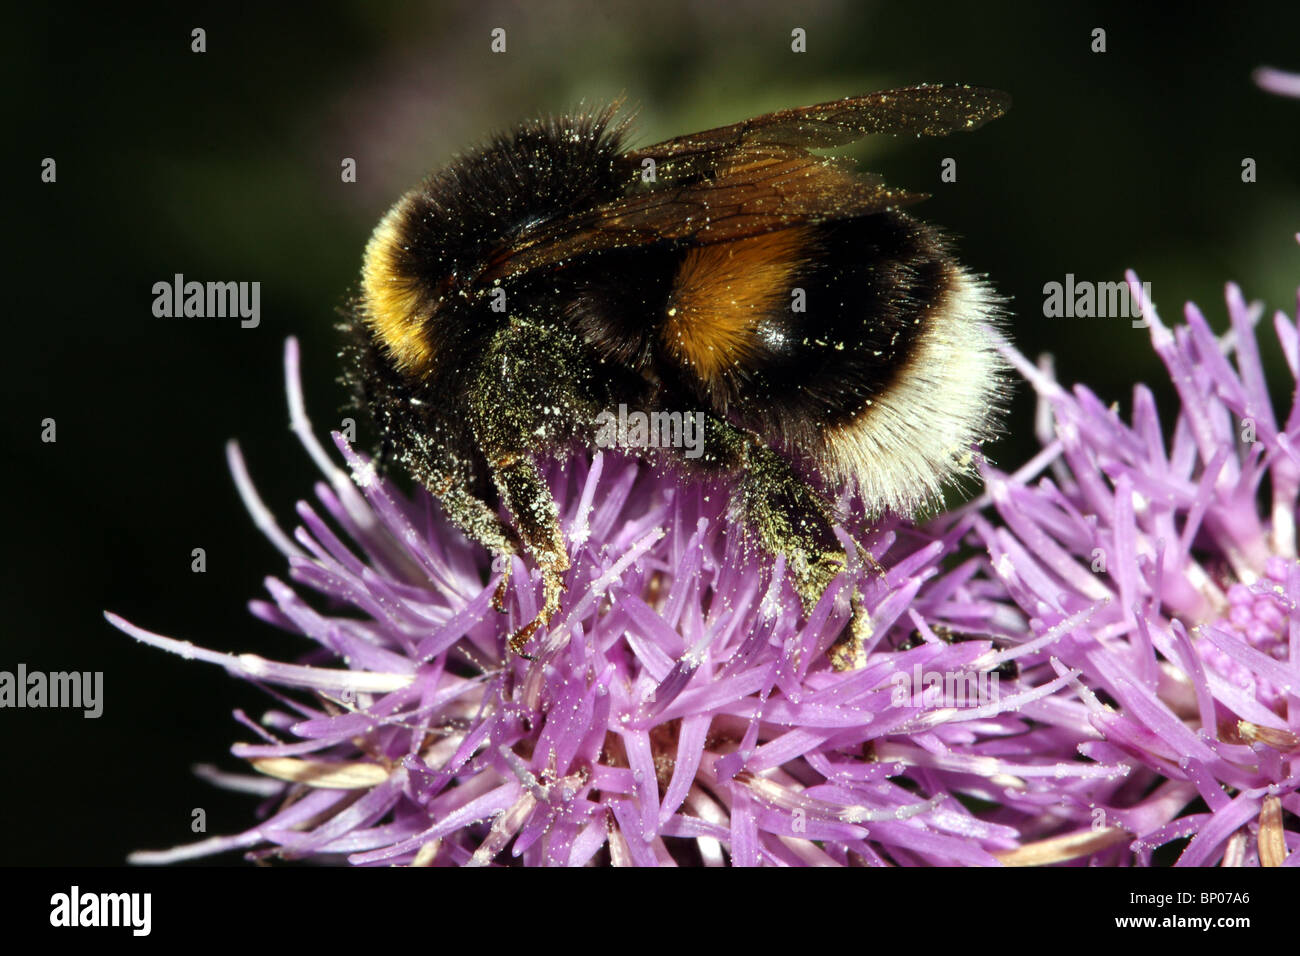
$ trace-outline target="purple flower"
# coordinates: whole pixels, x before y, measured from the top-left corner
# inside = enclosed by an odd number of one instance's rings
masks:
[[[1253,77],[1257,85],[1261,88],[1278,95],[1294,97],[1300,97],[1300,74],[1290,73],[1269,67],[1260,67],[1254,71]]]
[[[368,864],[1044,864],[1148,864],[1162,847],[1182,864],[1291,864],[1300,834],[1284,826],[1300,812],[1296,761],[1300,760],[1300,568],[1295,543],[1300,487],[1300,404],[1281,422],[1270,400],[1255,333],[1263,312],[1228,286],[1229,333],[1218,337],[1192,304],[1181,327],[1167,328],[1131,273],[1128,285],[1181,402],[1171,430],[1164,429],[1150,389],[1136,386],[1128,421],[1082,385],[1068,391],[1008,346],[1003,351],[1039,393],[1041,452],[1011,475],[989,467],[982,497],[921,527],[897,519],[854,530],[882,567],[842,573],[806,621],[781,566],[756,561],[729,516],[727,488],[685,481],[608,452],[549,467],[574,566],[562,605],[532,662],[508,653],[506,637],[536,612],[539,580],[517,562],[504,616],[490,606],[500,570],[444,520],[427,493],[406,497],[336,434],[346,474],[312,435],[298,382],[296,343],[285,352],[292,427],[325,476],[290,538],[260,502],[233,443],[230,464],[252,517],[289,560],[289,581],[267,579],[270,600],[251,603],[257,617],[317,645],[299,664],[204,650],[108,618],[134,637],[285,691],[259,723],[236,716],[262,740],[234,747],[262,777],[203,771],[214,783],[265,795],[264,822],[242,834],[133,858],[158,863],[223,851]],[[853,669],[837,670],[828,651],[850,621],[850,583],[860,591],[869,622]],[[1271,322],[1293,380],[1300,371],[1298,323],[1278,313]]]
[[[991,864],[1032,835],[1060,830],[1062,801],[1080,805],[1124,780],[1130,755],[1117,748],[1084,762],[1074,753],[1087,708],[1052,697],[1079,676],[1068,668],[1028,684],[998,671],[1065,638],[1051,632],[1004,651],[987,638],[1023,632],[980,556],[954,557],[969,520],[937,535],[894,520],[858,534],[887,570],[853,569],[871,625],[856,669],[836,671],[826,653],[849,621],[849,572],[841,575],[806,622],[782,568],[756,561],[728,516],[726,488],[694,484],[606,452],[549,469],[574,564],[564,601],[532,663],[507,652],[506,639],[538,606],[538,579],[516,563],[506,615],[490,606],[497,579],[484,552],[447,524],[427,493],[406,497],[336,434],[335,442],[352,475],[342,472],[312,435],[298,383],[296,342],[286,352],[292,427],[328,480],[316,486],[317,506],[300,502],[294,535],[284,535],[253,490],[237,447],[229,448],[230,465],[254,519],[289,560],[289,581],[267,578],[270,600],[251,603],[257,617],[318,645],[306,661],[292,664],[195,648],[108,616],[123,631],[156,646],[218,664],[237,676],[287,690],[259,723],[237,716],[261,740],[232,749],[265,776],[248,778],[207,771],[214,782],[267,795],[264,822],[244,833],[132,859],[160,863],[238,848],[251,855],[345,860],[355,864],[800,864]]]
[[[1134,771],[1124,780],[1100,781],[1086,795],[1066,793],[1062,816],[1115,835],[1114,845],[1100,854],[1087,847],[1023,848],[1005,859],[1087,858],[1094,863],[1149,863],[1155,849],[1183,839],[1178,865],[1296,863],[1300,832],[1283,829],[1282,809],[1300,814],[1300,569],[1296,549],[1296,512],[1300,481],[1300,406],[1294,402],[1284,422],[1274,415],[1255,334],[1263,307],[1247,304],[1235,285],[1227,286],[1228,333],[1217,337],[1194,304],[1185,306],[1186,325],[1167,328],[1131,272],[1128,284],[1181,401],[1171,432],[1163,426],[1150,389],[1136,386],[1128,421],[1083,385],[1066,392],[1045,368],[1036,368],[1008,347],[1006,354],[1038,391],[1042,453],[1013,476],[988,468],[986,493],[1002,522],[979,516],[974,524],[1000,582],[1025,615],[1025,641],[1046,633],[1062,634],[1049,651],[1021,659],[1025,683],[1075,670],[1074,701],[1053,698],[1079,740],[1079,753],[1101,763],[1130,765]],[[1298,325],[1278,311],[1271,323],[1294,380],[1300,365]]]

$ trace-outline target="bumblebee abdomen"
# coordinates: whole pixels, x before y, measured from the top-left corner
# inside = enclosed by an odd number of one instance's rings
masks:
[[[696,247],[685,254],[657,332],[664,360],[679,369],[701,394],[713,399],[716,411],[728,413],[755,430],[767,431],[774,422],[792,434],[815,423],[828,427],[849,420],[894,379],[918,336],[926,306],[941,296],[948,281],[948,252],[941,239],[924,226],[899,214],[883,214],[858,220],[794,227],[737,241]]]
[[[817,226],[808,240],[813,253],[791,274],[782,307],[767,314],[757,329],[761,339],[782,343],[762,366],[747,370],[746,385],[738,407],[741,416],[777,420],[789,434],[798,436],[802,423],[824,429],[852,420],[900,377],[925,329],[930,308],[941,299],[951,279],[951,256],[942,238],[925,225],[898,212]]]
[[[947,478],[969,467],[968,445],[987,436],[999,366],[986,324],[997,310],[992,296],[954,260],[947,243],[938,231],[900,212],[890,212],[857,219],[797,227],[734,242],[697,247],[685,256],[658,331],[663,360],[679,372],[690,389],[718,413],[773,443],[814,458],[833,481],[855,481],[870,505],[910,512],[934,496]]]
[[[813,227],[794,227],[735,241],[694,247],[683,255],[657,331],[659,349],[665,360],[712,397],[721,410],[739,398],[742,381],[757,370],[777,364],[791,354],[782,316],[789,304],[796,277],[813,250]]]

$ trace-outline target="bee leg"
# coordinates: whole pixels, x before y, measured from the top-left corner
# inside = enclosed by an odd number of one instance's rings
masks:
[[[535,559],[543,578],[543,595],[538,615],[510,637],[510,649],[522,655],[523,646],[558,612],[563,586],[563,574],[571,566],[560,524],[558,508],[533,456],[561,446],[575,435],[579,423],[591,420],[595,413],[586,390],[592,375],[584,360],[580,341],[545,325],[514,317],[498,331],[480,356],[472,374],[466,421],[525,551]]]
[[[524,547],[536,560],[544,578],[543,606],[537,617],[511,638],[511,649],[530,660],[521,648],[557,609],[563,587],[560,576],[569,566],[555,503],[537,468],[528,457],[520,453],[499,453],[489,459],[489,469],[501,499],[514,520]],[[467,490],[468,482],[447,478],[426,481],[426,485],[442,505],[448,517],[472,539],[485,546],[493,556],[493,570],[501,570],[502,576],[493,596],[493,606],[499,613],[507,610],[505,601],[511,578],[511,557],[519,553],[509,531],[492,506]]]
[[[571,567],[559,522],[558,509],[548,487],[532,459],[520,453],[509,453],[489,460],[494,481],[505,505],[514,518],[523,542],[536,561],[543,577],[543,603],[536,617],[513,634],[509,642],[512,651],[530,660],[523,648],[539,629],[547,624],[558,609],[564,585],[562,575]]]
[[[510,559],[518,550],[510,538],[506,527],[490,505],[467,490],[465,484],[450,477],[431,484],[430,489],[439,501],[450,520],[471,538],[486,547],[493,556],[492,566],[494,571],[500,570],[502,577],[493,595],[493,606],[500,613],[506,612],[505,598],[509,587],[512,564]]]
[[[354,339],[348,350],[355,367],[350,376],[358,405],[371,414],[384,440],[377,457],[378,463],[405,468],[439,502],[446,517],[468,537],[487,548],[493,557],[493,570],[502,570],[502,578],[493,603],[503,611],[511,565],[509,558],[519,550],[509,531],[492,504],[473,492],[483,489],[481,466],[470,454],[472,438],[463,419],[435,410],[422,394],[421,388],[397,373],[357,320],[351,329]]]
[[[742,517],[764,551],[772,555],[783,555],[806,612],[810,612],[832,581],[846,566],[846,556],[833,535],[833,508],[782,457],[751,434],[719,419],[705,418],[703,453],[693,464],[713,472],[733,475],[738,484]]]
[[[737,481],[743,520],[761,548],[772,555],[783,555],[806,614],[810,613],[834,580],[848,565],[848,557],[834,535],[835,513],[830,503],[801,477],[784,458],[753,435],[719,419],[706,418],[703,455],[692,464],[714,472],[732,475]],[[832,665],[841,670],[861,664],[864,643],[870,633],[869,620],[855,585],[852,597],[853,616],[845,633],[828,652]],[[865,556],[869,567],[880,567],[858,542],[853,542],[858,553]]]
[[[853,613],[848,628],[834,643],[828,651],[828,656],[834,669],[840,671],[856,669],[866,665],[866,644],[872,633],[870,618],[862,604],[861,596],[855,586],[851,604]]]

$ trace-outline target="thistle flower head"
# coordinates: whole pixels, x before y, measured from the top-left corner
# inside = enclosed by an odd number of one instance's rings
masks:
[[[871,622],[858,669],[839,672],[826,653],[850,621],[849,573],[842,574],[806,619],[783,571],[757,561],[729,516],[726,488],[700,485],[606,453],[549,469],[574,565],[563,603],[532,663],[506,652],[505,638],[537,611],[537,582],[516,562],[505,616],[490,606],[500,570],[444,520],[423,490],[408,498],[336,434],[335,443],[351,474],[341,471],[311,434],[298,384],[296,345],[290,342],[286,357],[293,427],[329,480],[316,486],[317,507],[301,502],[292,539],[281,531],[253,492],[237,448],[230,448],[231,466],[254,517],[288,559],[290,581],[267,578],[268,601],[252,602],[257,617],[316,644],[306,664],[286,664],[195,649],[110,617],[113,623],[142,640],[220,664],[235,675],[312,694],[287,696],[252,729],[263,739],[233,748],[266,776],[259,785],[216,774],[216,781],[252,787],[278,799],[264,822],[245,833],[135,859],[158,862],[235,848],[290,857],[346,857],[351,863],[704,864],[990,863],[1018,845],[1020,825],[1058,799],[1058,788],[1125,773],[1121,766],[1074,762],[1051,731],[1034,732],[1017,712],[1052,695],[1066,678],[1027,687],[993,672],[1020,652],[998,652],[988,639],[953,641],[947,635],[996,635],[1001,610],[978,579],[979,559],[951,565],[957,535],[935,536],[897,522],[876,528],[866,540],[889,569],[852,572]],[[997,820],[981,818],[962,803],[972,797],[1004,803]]]
[[[1170,431],[1161,420],[1150,388],[1136,386],[1128,421],[1084,386],[1062,389],[1046,367],[1036,368],[1008,348],[1008,355],[1039,393],[1042,454],[1014,475],[988,469],[988,494],[1002,522],[979,518],[976,531],[989,552],[995,574],[1026,616],[1026,637],[1054,630],[1065,634],[1051,654],[1025,660],[1026,673],[1077,670],[1079,752],[1095,760],[1131,763],[1136,772],[1120,784],[1100,790],[1083,810],[1133,842],[1110,852],[1107,862],[1148,861],[1156,847],[1190,837],[1177,862],[1183,865],[1281,861],[1300,833],[1283,832],[1281,809],[1300,810],[1296,789],[1300,764],[1300,564],[1296,558],[1296,512],[1300,478],[1300,405],[1279,419],[1271,402],[1255,333],[1264,309],[1246,303],[1237,286],[1227,286],[1228,333],[1216,337],[1197,307],[1188,303],[1183,326],[1167,327],[1131,272],[1128,279],[1156,352],[1171,376],[1180,404]],[[1296,323],[1278,311],[1271,322],[1294,380],[1300,351]]]
[[[1283,812],[1298,813],[1300,597],[1295,518],[1300,489],[1300,405],[1280,419],[1271,402],[1255,333],[1264,313],[1228,286],[1229,332],[1217,337],[1195,305],[1170,329],[1131,273],[1128,281],[1180,403],[1167,429],[1149,387],[1136,386],[1127,420],[1082,385],[1069,390],[1007,346],[1005,353],[1039,393],[1041,452],[1013,474],[987,467],[984,497],[921,528],[894,519],[856,533],[883,567],[848,569],[805,616],[781,568],[756,561],[730,514],[726,487],[701,485],[609,453],[553,464],[548,471],[573,561],[568,590],[533,662],[508,654],[506,636],[536,613],[539,581],[516,561],[504,616],[491,607],[501,570],[446,522],[423,490],[408,497],[336,434],[337,460],[316,441],[304,412],[294,342],[286,352],[292,427],[326,477],[290,538],[258,500],[236,446],[230,464],[255,520],[288,559],[289,581],[267,578],[270,600],[251,603],[257,617],[314,643],[300,664],[208,651],[108,618],[132,636],[288,691],[257,725],[239,716],[262,740],[234,747],[263,777],[207,773],[215,782],[266,794],[265,820],[247,832],[134,859],[155,863],[226,850],[367,864],[829,864],[1150,863],[1157,849],[1185,840],[1178,863],[1283,864],[1300,841]],[[828,651],[850,623],[853,591],[860,595],[858,666],[836,671]],[[1298,323],[1278,312],[1271,323],[1293,380],[1300,371]]]

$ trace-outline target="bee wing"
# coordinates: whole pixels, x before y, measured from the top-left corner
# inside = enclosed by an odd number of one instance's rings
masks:
[[[762,144],[734,147],[715,157],[704,174],[682,177],[678,171],[667,181],[561,220],[542,223],[520,235],[488,260],[479,281],[502,279],[549,265],[557,265],[584,253],[665,241],[684,241],[705,244],[737,240],[800,224],[833,221],[870,215],[921,201],[927,196],[890,187],[876,177],[855,173],[836,163],[791,146]]]
[[[782,110],[732,125],[683,136],[624,154],[622,159],[629,176],[638,176],[646,160],[655,161],[656,184],[562,220],[542,223],[518,236],[486,262],[479,278],[490,282],[562,262],[584,253],[661,241],[688,241],[704,244],[736,240],[796,225],[860,217],[918,202],[927,196],[891,188],[875,177],[853,173],[833,161],[811,155],[806,150],[845,144],[872,134],[945,135],[953,131],[974,129],[1003,114],[1010,105],[1010,96],[997,90],[953,85],[924,85],[877,92],[812,106]]]
[[[850,143],[872,134],[942,136],[954,131],[973,130],[1004,114],[1010,106],[1010,95],[994,89],[954,85],[923,85],[876,92],[815,105],[781,110],[724,127],[678,137],[628,154],[636,163],[645,158],[664,160],[736,148],[745,144],[769,143],[810,148],[822,148]]]

